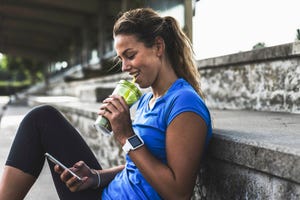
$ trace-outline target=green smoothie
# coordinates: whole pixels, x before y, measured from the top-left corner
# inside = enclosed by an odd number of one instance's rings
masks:
[[[125,100],[128,106],[130,106],[133,104],[141,97],[142,93],[134,83],[126,80],[120,80],[117,85],[113,92],[113,94],[117,94],[123,97]],[[102,116],[99,116],[95,122],[94,125],[97,131],[107,135],[111,135],[112,133],[112,129],[109,120]]]

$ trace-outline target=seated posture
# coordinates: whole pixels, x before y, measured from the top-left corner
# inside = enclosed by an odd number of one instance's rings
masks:
[[[113,136],[120,146],[126,146],[126,164],[107,169],[102,169],[95,156],[76,130],[57,110],[50,106],[45,105],[34,108],[25,116],[20,125],[8,156],[0,184],[0,200],[15,200],[24,198],[39,175],[45,161],[44,153],[48,152],[55,157],[82,178],[80,181],[69,172],[49,162],[50,167],[55,186],[60,199],[74,200],[113,199],[151,199],[189,199],[192,195],[202,156],[212,134],[210,114],[203,100],[199,82],[199,74],[193,58],[193,52],[190,42],[179,26],[175,19],[171,17],[162,17],[150,8],[142,8],[128,11],[122,14],[115,23],[113,28],[114,46],[118,58],[122,64],[122,71],[134,77],[140,88],[146,88],[151,87],[151,91],[143,95],[136,104],[136,113],[132,122],[129,109],[123,97],[114,94],[104,100],[99,109],[99,114],[107,118],[110,122],[113,132]],[[138,145],[129,142],[128,137],[136,140]]]

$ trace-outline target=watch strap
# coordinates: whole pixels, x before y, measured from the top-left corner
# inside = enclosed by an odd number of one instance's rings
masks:
[[[125,153],[128,154],[129,152],[133,147],[132,146],[128,141],[127,139],[126,142],[123,146],[122,148]]]
[[[142,139],[139,135],[134,135],[126,139],[126,141],[122,148],[125,153],[127,154],[130,152],[128,151],[134,150],[144,145],[144,141]]]

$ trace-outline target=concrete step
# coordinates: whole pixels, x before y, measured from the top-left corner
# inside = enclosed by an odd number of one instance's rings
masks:
[[[87,102],[101,102],[107,97],[111,94],[116,86],[116,83],[104,83],[100,84],[87,86],[84,86],[79,89],[79,97],[80,101]]]
[[[54,85],[50,85],[48,89],[47,90],[47,94],[50,96],[72,96],[81,99],[81,101],[94,102],[101,101],[103,98],[103,96],[107,97],[112,91],[115,87],[118,81],[122,79],[130,79],[130,78],[127,74],[121,73],[122,74],[118,74],[112,75],[108,77],[103,77],[86,80],[70,82],[65,82],[55,83]]]
[[[206,191],[206,195],[207,199],[248,199],[296,199],[300,198],[300,176],[299,172],[300,166],[300,115],[287,113],[275,112],[268,112],[241,110],[219,110],[211,109],[211,114],[213,122],[213,138],[209,148],[206,163],[207,169],[199,171],[204,173],[201,185],[202,189]],[[75,127],[79,129],[85,139],[92,149],[104,168],[122,163],[124,158],[122,152],[117,144],[110,138],[101,136],[92,126],[97,116],[97,112],[99,107],[99,103],[93,103],[77,101],[52,101],[50,96],[49,103],[57,108],[64,113]],[[42,103],[35,100],[35,105],[47,102],[47,96]]]
[[[300,183],[300,131],[300,114],[293,114],[277,112],[268,112],[232,110],[212,110],[212,116],[214,120],[214,132],[216,140],[214,140],[211,146],[211,154],[215,157],[232,162],[274,175],[279,177]]]

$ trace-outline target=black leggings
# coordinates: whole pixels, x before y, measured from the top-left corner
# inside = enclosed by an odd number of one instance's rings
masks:
[[[67,166],[71,166],[82,159],[89,167],[96,169],[101,169],[101,167],[93,153],[75,128],[65,119],[61,113],[51,106],[45,105],[34,108],[25,116],[20,125],[10,151],[6,164],[19,169],[36,177],[38,177],[44,164],[45,159],[44,155],[46,151],[55,157]],[[101,199],[101,190],[89,189],[78,192],[71,192],[61,180],[58,174],[53,170],[54,164],[48,162],[56,189],[60,199],[67,200],[81,200],[85,199],[90,200],[97,199]]]

